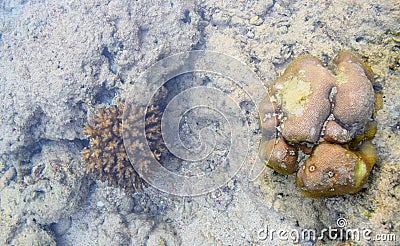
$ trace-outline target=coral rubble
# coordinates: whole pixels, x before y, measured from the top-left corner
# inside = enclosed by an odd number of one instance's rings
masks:
[[[342,194],[350,194],[358,192],[366,182],[376,160],[376,149],[369,141],[373,138],[376,131],[376,123],[372,119],[375,106],[375,99],[373,87],[373,74],[371,69],[359,58],[351,52],[344,51],[335,59],[334,74],[324,66],[321,61],[315,57],[308,55],[301,56],[289,64],[282,76],[273,82],[269,92],[269,96],[260,103],[259,110],[263,135],[259,151],[260,158],[265,161],[267,166],[282,174],[290,174],[297,171],[297,185],[304,195],[311,197],[330,196]],[[272,105],[267,99],[271,98]]]

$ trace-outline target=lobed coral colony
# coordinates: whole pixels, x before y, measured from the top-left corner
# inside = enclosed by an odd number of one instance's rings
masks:
[[[138,174],[132,165],[128,157],[122,137],[124,125],[122,123],[123,114],[125,107],[122,102],[118,105],[108,106],[100,109],[84,127],[84,134],[87,135],[90,141],[88,148],[83,149],[82,154],[82,158],[87,170],[94,178],[102,181],[106,181],[110,185],[124,188],[126,192],[131,193],[142,190],[146,183]],[[125,127],[131,127],[130,131],[124,131],[134,134],[136,129],[140,129],[141,124],[144,124],[146,137],[150,149],[154,157],[158,160],[167,153],[167,149],[162,139],[161,132],[161,112],[158,106],[150,105],[145,112],[140,113],[136,107],[130,106],[128,110],[129,114]],[[144,156],[139,155],[134,158],[140,168],[145,168],[148,162]],[[133,142],[136,136],[131,136]]]
[[[315,57],[308,55],[301,56],[288,65],[283,75],[272,83],[269,92],[269,96],[262,101],[259,106],[259,111],[263,136],[260,144],[259,153],[261,159],[265,161],[267,165],[279,173],[288,175],[297,172],[296,183],[304,195],[310,197],[332,196],[342,194],[352,194],[358,192],[366,182],[376,160],[376,151],[370,140],[374,137],[376,130],[376,124],[373,120],[373,116],[375,104],[375,96],[373,88],[373,72],[357,56],[350,52],[344,51],[335,58],[333,73],[324,66],[320,60]]]

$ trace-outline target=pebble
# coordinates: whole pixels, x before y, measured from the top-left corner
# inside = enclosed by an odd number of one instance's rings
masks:
[[[250,31],[245,35],[249,38],[254,38],[255,36],[256,35],[252,32]]]
[[[253,25],[259,26],[260,25],[264,22],[264,20],[258,16],[253,16],[250,20],[250,24]]]

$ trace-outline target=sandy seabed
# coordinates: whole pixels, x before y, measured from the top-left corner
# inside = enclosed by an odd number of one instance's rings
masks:
[[[399,188],[400,154],[400,2],[396,0],[378,1],[371,0],[305,1],[213,1],[95,1],[37,1],[9,0],[0,2],[0,216],[0,245],[271,245],[400,245],[400,192]],[[119,98],[124,98],[146,69],[158,61],[171,55],[192,50],[218,51],[236,58],[256,73],[266,87],[278,77],[292,60],[302,54],[312,54],[328,64],[341,50],[349,50],[359,55],[375,72],[374,90],[383,95],[383,107],[377,112],[378,132],[373,141],[378,150],[378,160],[366,185],[359,194],[317,199],[305,198],[295,186],[295,176],[281,176],[267,168],[255,181],[248,181],[245,172],[240,173],[224,186],[205,195],[184,197],[171,195],[149,186],[142,192],[128,194],[122,189],[94,179],[86,173],[80,152],[89,144],[83,132],[84,125],[97,109],[114,103]],[[187,74],[174,79],[179,90],[188,85],[210,84],[231,95],[251,111],[255,109],[228,80],[215,76]],[[346,223],[344,229],[357,229],[361,237],[348,239],[338,236],[318,238],[296,236],[295,232],[314,231],[318,234],[325,229],[339,229],[338,221]],[[213,163],[220,163],[224,151],[218,150],[204,162],[213,171]],[[250,113],[246,121],[257,137],[258,119]],[[216,133],[224,128],[211,122]],[[362,235],[366,230],[372,231],[368,238]],[[188,166],[192,171],[199,166]],[[257,143],[251,146],[256,152]],[[280,235],[277,231],[288,232]]]

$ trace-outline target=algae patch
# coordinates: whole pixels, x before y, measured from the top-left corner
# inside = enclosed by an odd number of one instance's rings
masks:
[[[355,181],[354,184],[357,187],[359,187],[362,182],[367,174],[367,170],[366,165],[362,160],[358,160],[355,165],[354,172]]]
[[[298,116],[302,116],[304,109],[304,105],[308,97],[311,93],[311,87],[310,82],[306,82],[301,80],[297,77],[292,77],[291,79],[285,82],[280,94],[281,102],[284,109],[287,113],[292,114]]]
[[[337,82],[337,83],[339,86],[344,84],[347,83],[348,79],[348,75],[347,75],[344,67],[341,67],[339,70],[339,71],[336,76]]]

